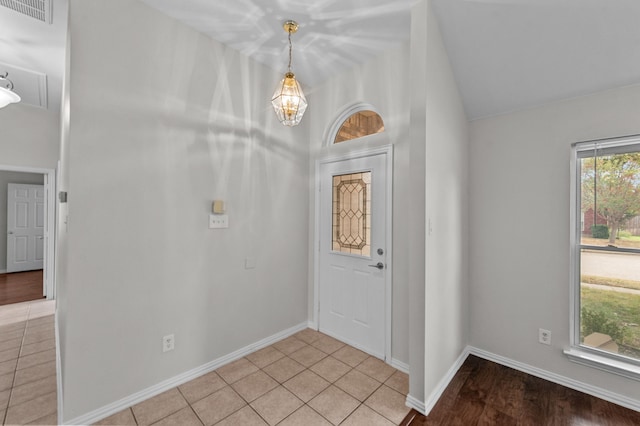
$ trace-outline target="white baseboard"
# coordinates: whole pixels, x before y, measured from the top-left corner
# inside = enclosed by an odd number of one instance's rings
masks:
[[[426,415],[425,406],[424,402],[410,395],[407,395],[405,403],[405,405],[416,410],[422,414]]]
[[[4,274],[8,272],[7,271],[6,269],[0,269],[0,274]]]
[[[310,328],[314,330],[318,331],[319,328],[317,323],[311,320],[309,320],[307,324],[307,328]]]
[[[425,409],[424,414],[428,415],[440,398],[468,356],[469,354],[467,346],[462,352],[451,367],[449,369],[445,375],[438,383],[436,387],[429,396],[425,399]]]
[[[405,363],[394,358],[391,358],[391,362],[390,365],[400,371],[404,373],[409,374],[409,365]]]
[[[467,346],[462,352],[437,385],[433,392],[428,396],[424,402],[410,395],[407,396],[405,403],[409,407],[415,409],[426,416],[428,415],[440,398],[470,353]]]
[[[485,359],[549,381],[593,396],[627,408],[636,411],[640,411],[640,401],[615,393],[599,387],[588,384],[520,362],[474,347],[468,346],[466,351],[469,353]]]
[[[292,335],[306,328],[309,325],[305,322],[246,346],[238,350],[181,374],[173,377],[114,402],[80,416],[65,423],[60,422],[60,424],[68,424],[72,425],[85,424],[91,424],[110,416],[122,410],[203,375],[219,368],[231,362],[241,358],[251,353]],[[60,411],[59,418],[59,422],[62,416]]]

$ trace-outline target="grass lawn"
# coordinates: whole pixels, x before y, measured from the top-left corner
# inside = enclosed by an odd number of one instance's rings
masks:
[[[616,239],[616,243],[614,245],[618,247],[631,248],[640,248],[640,237],[636,236],[631,236],[627,237],[623,237]],[[581,240],[581,244],[585,245],[604,246],[608,246],[608,239],[598,239],[586,236],[582,236]]]
[[[601,311],[605,313],[606,317],[625,329],[625,336],[622,342],[618,342],[635,349],[640,352],[640,295],[628,294],[604,290],[585,288],[581,288],[582,307],[594,311]]]
[[[584,283],[604,285],[640,290],[640,281],[622,279],[607,277],[603,277],[588,275],[581,275],[581,282]]]

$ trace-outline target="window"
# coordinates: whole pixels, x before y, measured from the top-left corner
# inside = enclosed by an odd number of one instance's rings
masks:
[[[574,144],[574,174],[572,218],[574,233],[572,240],[573,329],[572,350],[567,354],[578,358],[573,360],[590,364],[632,377],[640,379],[640,136]]]
[[[362,110],[351,115],[343,122],[336,135],[333,143],[339,143],[350,140],[373,134],[384,132],[384,124],[382,118],[376,112],[369,110]]]

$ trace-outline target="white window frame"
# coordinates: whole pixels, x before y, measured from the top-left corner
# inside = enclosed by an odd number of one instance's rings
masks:
[[[570,261],[571,268],[570,273],[570,345],[570,349],[563,351],[571,361],[640,381],[640,360],[586,346],[580,343],[580,315],[581,311],[580,274],[580,258],[582,225],[581,220],[581,171],[579,165],[580,154],[596,149],[600,151],[606,150],[615,153],[616,149],[624,150],[632,145],[637,145],[640,152],[640,135],[573,143],[572,145],[571,162],[571,194],[570,215],[571,231],[570,244],[571,248]]]

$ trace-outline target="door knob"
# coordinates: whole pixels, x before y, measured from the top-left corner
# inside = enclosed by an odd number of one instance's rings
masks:
[[[380,270],[384,269],[384,264],[381,262],[376,263],[378,264],[373,265],[369,265],[370,267],[374,267]]]
[[[13,235],[15,233],[13,231],[9,231],[8,233],[9,235]]]

